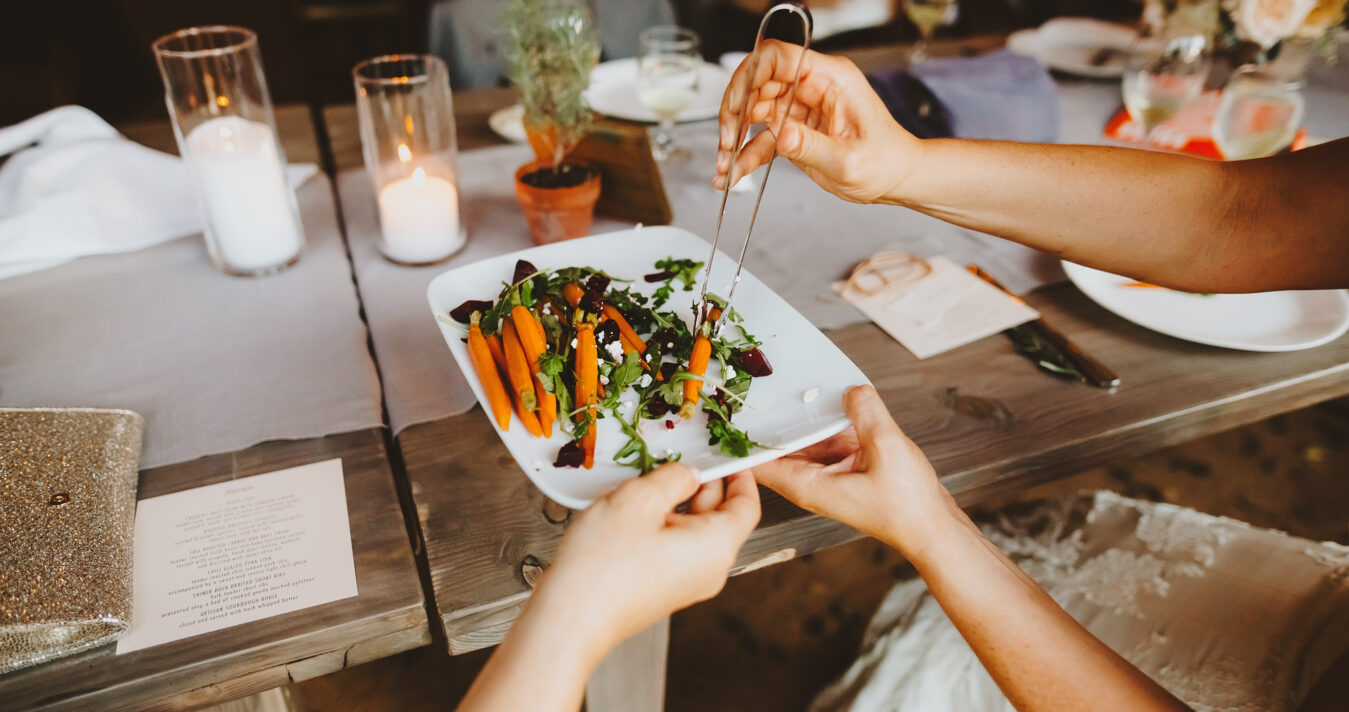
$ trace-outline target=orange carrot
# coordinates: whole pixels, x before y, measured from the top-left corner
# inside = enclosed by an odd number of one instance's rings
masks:
[[[567,302],[574,308],[577,306],[584,295],[584,288],[573,282],[564,285],[562,289],[562,293]]]
[[[1138,281],[1124,282],[1122,286],[1130,288],[1158,289],[1162,289],[1162,287],[1150,283]]]
[[[545,437],[551,437],[554,422],[557,415],[557,404],[555,396],[543,388],[540,378],[541,372],[539,361],[546,351],[546,344],[542,336],[542,327],[527,308],[517,305],[512,310],[511,321],[519,337],[523,352],[532,375],[538,406],[538,418]]]
[[[511,404],[487,342],[481,331],[479,323],[479,314],[475,312],[472,316],[467,345],[470,356],[497,424],[504,431],[508,431],[511,420]]]
[[[702,378],[705,374],[710,360],[711,350],[710,338],[700,333],[695,340],[687,369],[688,372],[697,377],[683,381],[683,403],[680,409],[680,417],[686,419],[694,416],[701,394]],[[714,308],[709,311],[706,323],[710,325],[715,323],[720,317],[721,313],[719,309]]]
[[[623,339],[635,350],[640,354],[646,354],[646,345],[641,338],[618,309],[606,303],[603,307],[604,315],[616,323]]]
[[[527,429],[536,437],[542,437],[543,431],[536,415],[537,399],[532,375],[517,333],[511,320],[502,320],[502,340],[508,368],[508,375],[518,414]]]
[[[499,372],[500,376],[504,383],[508,378],[508,369],[504,351],[502,345],[501,334],[498,332],[486,337],[487,346]]]
[[[597,422],[598,362],[594,326],[588,322],[582,321],[577,324],[577,338],[575,374],[575,400],[578,406],[589,406],[587,413],[591,423],[580,440],[584,455],[584,467],[589,470],[593,467],[596,442]]]

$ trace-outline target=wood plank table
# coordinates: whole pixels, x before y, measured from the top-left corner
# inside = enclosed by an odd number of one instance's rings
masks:
[[[1349,336],[1315,350],[1283,354],[1253,354],[1195,345],[1151,332],[1109,313],[1065,283],[1031,293],[1027,301],[1071,339],[1119,371],[1124,385],[1113,394],[1043,375],[1003,337],[993,337],[920,362],[871,323],[834,330],[828,334],[874,382],[900,425],[927,453],[945,484],[965,507],[1008,491],[1349,394]],[[573,513],[545,498],[518,468],[478,407],[466,414],[406,428],[396,439],[407,473],[426,550],[435,605],[451,655],[497,644],[518,616],[538,573],[549,563]],[[765,489],[763,521],[742,548],[733,573],[739,574],[857,539],[861,535],[847,526],[807,513]],[[592,681],[590,705],[621,708],[594,684],[608,685],[625,670],[632,678],[622,699],[630,709],[659,709],[668,621],[632,639],[610,657]],[[480,119],[513,100],[508,92],[457,92],[460,148],[476,145],[485,134]],[[358,144],[338,144],[335,138],[356,133],[353,108],[329,107],[323,112],[339,168],[360,165]],[[850,53],[865,70],[895,65],[905,54],[902,48],[887,47]],[[939,53],[975,53],[999,46],[1001,39],[980,38],[936,48]]]
[[[140,499],[335,458],[342,459],[358,596],[118,656],[112,645],[0,676],[0,710],[184,710],[222,702],[428,644],[430,636],[423,594],[385,443],[383,429],[372,428],[324,437],[263,443],[240,451],[142,471],[138,491]],[[307,106],[283,106],[276,113],[283,145],[291,161],[318,161],[320,150]],[[166,121],[123,127],[124,133],[154,147],[174,152],[173,137]]]

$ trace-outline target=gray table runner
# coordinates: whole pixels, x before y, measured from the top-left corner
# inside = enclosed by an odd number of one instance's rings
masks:
[[[184,238],[133,253],[85,258],[54,269],[0,281],[0,406],[83,406],[133,409],[146,417],[141,466],[152,467],[238,450],[266,440],[309,438],[381,425],[380,392],[338,228],[330,184],[319,175],[297,189],[308,247],[298,264],[282,274],[258,279],[227,277],[211,268],[201,236]]]
[[[470,241],[465,250],[448,263],[426,268],[402,268],[385,262],[376,251],[377,226],[373,194],[363,170],[344,173],[337,180],[362,296],[384,378],[386,400],[395,433],[409,425],[436,420],[468,410],[476,402],[429,315],[425,297],[426,284],[446,269],[530,246],[524,218],[514,199],[512,172],[531,155],[525,146],[508,146],[462,153],[459,167],[463,178],[461,205]],[[847,203],[824,192],[787,161],[779,160],[772,173],[745,265],[820,328],[827,329],[865,321],[865,317],[833,295],[829,287],[862,258],[883,250],[900,249],[924,256],[945,255],[960,263],[977,262],[1015,291],[1024,292],[1065,278],[1056,259],[1022,246],[948,224],[909,210],[888,206],[863,206]],[[704,122],[679,126],[678,141],[692,152],[688,159],[662,167],[675,217],[673,223],[711,240],[719,194],[710,184],[716,141],[716,124]],[[1061,143],[1103,144],[1102,127],[1121,105],[1118,83],[1068,79],[1058,81],[1061,106]],[[1307,94],[1309,132],[1320,137],[1349,135],[1349,81],[1331,68],[1315,70]],[[729,253],[739,246],[753,201],[753,192],[731,195],[723,237]],[[623,223],[597,218],[594,233],[627,227]]]

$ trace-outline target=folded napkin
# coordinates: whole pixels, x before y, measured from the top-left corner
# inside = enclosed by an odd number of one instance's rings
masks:
[[[0,278],[36,271],[89,255],[135,251],[176,238],[202,232],[203,226],[187,168],[180,159],[126,140],[92,111],[79,106],[64,106],[12,126],[0,128],[0,156],[9,156],[0,167]],[[318,172],[313,164],[288,165],[287,180],[293,188]]]
[[[933,59],[903,70],[877,73],[868,76],[869,81],[897,121],[912,133],[923,138],[947,136],[1032,142],[1053,142],[1058,138],[1060,106],[1057,88],[1048,71],[1031,58],[1001,50],[973,58]]]

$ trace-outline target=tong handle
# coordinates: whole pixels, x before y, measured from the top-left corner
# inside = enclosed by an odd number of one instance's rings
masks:
[[[737,116],[730,165],[721,197],[711,253],[706,265],[702,289],[695,313],[695,334],[699,331],[708,314],[707,287],[717,250],[729,195],[733,186],[731,178],[749,127],[748,117],[751,95],[749,84],[757,72],[761,47],[769,22],[776,13],[787,12],[801,18],[803,30],[802,52],[798,59],[792,82],[787,94],[787,107],[792,105],[813,30],[813,18],[805,2],[801,0],[785,0],[774,5],[765,14],[761,21],[745,75],[744,96]],[[736,271],[726,296],[727,307],[713,324],[712,333],[717,333],[729,312],[729,306],[739,281],[746,253],[773,161],[770,157],[757,193],[754,206],[741,248]],[[774,134],[779,136],[786,123],[788,112],[784,112]]]

